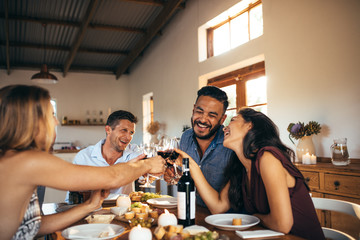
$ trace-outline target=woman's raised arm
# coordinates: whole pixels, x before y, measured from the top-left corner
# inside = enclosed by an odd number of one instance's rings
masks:
[[[189,164],[191,177],[193,178],[197,191],[209,209],[212,214],[223,213],[230,209],[230,205],[228,197],[228,192],[230,184],[231,183],[227,183],[220,193],[215,190],[207,181],[198,165],[188,154],[181,150],[177,149],[175,150],[184,158],[189,158]]]

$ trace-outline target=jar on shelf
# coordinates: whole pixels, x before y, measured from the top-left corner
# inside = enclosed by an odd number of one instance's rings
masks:
[[[67,116],[64,116],[62,120],[62,124],[67,124],[68,122]]]

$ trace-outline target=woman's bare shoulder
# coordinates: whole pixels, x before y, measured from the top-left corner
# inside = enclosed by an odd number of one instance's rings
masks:
[[[271,163],[275,161],[279,161],[272,153],[268,151],[264,151],[263,155],[260,158],[260,162],[265,163]]]
[[[54,157],[50,154],[42,151],[34,150],[25,150],[27,151],[23,151],[19,152],[15,151],[8,152],[0,158],[2,163],[6,166],[9,167],[16,167],[16,169],[20,170],[24,168],[29,170],[29,169],[33,167],[37,167],[43,165],[43,163],[49,160],[49,158],[53,158]]]

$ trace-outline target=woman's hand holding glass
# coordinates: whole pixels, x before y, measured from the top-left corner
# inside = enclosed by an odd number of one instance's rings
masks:
[[[164,179],[169,185],[173,185],[177,184],[180,179],[182,175],[182,157],[174,150],[179,148],[179,144],[177,138],[173,138],[166,142],[165,141],[163,146],[159,146],[157,154],[164,158],[166,162],[166,169],[164,175]]]

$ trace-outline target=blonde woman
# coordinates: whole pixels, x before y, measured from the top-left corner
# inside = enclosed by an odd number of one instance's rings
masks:
[[[100,207],[104,198],[108,195],[108,191],[101,191],[101,189],[113,189],[127,184],[148,172],[156,174],[164,171],[164,160],[160,157],[142,161],[134,161],[109,167],[95,167],[74,165],[47,153],[55,138],[55,127],[58,123],[57,119],[54,117],[49,92],[42,88],[34,86],[16,85],[11,85],[0,89],[0,218],[0,239],[32,239],[38,235],[42,235],[62,229],[86,216],[90,212]],[[78,191],[89,190],[95,190],[89,200],[65,212],[52,215],[40,216],[39,206],[36,194],[36,189],[38,185],[46,186],[62,190]],[[137,160],[144,157],[142,154]]]

